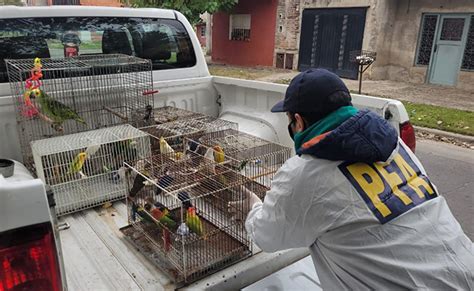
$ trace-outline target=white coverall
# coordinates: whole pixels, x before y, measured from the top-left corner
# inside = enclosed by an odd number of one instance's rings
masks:
[[[296,156],[288,160],[274,177],[271,189],[266,195],[264,202],[255,204],[247,217],[246,228],[252,238],[263,251],[270,252],[292,248],[309,247],[316,269],[324,290],[363,290],[367,289],[384,290],[391,289],[474,290],[474,247],[450,211],[444,198],[438,195],[409,209],[391,209],[389,200],[383,202],[383,191],[390,192],[391,199],[405,199],[406,204],[419,199],[414,196],[423,191],[429,195],[437,189],[430,184],[432,189],[415,178],[408,185],[414,194],[408,197],[395,186],[403,179],[403,175],[411,176],[405,161],[417,166],[422,176],[427,174],[416,157],[401,141],[387,163],[376,163],[370,170],[366,164],[359,164],[344,173],[340,167],[343,162],[315,158],[311,155]],[[389,163],[404,170],[390,173],[379,167]],[[382,223],[374,211],[383,219],[392,215],[396,216]],[[401,146],[405,155],[396,154]],[[381,194],[376,197],[370,193]]]

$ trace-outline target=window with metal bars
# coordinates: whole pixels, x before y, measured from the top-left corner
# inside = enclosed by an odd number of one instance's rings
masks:
[[[471,18],[469,30],[466,43],[461,69],[463,70],[467,70],[474,71],[474,15],[472,15]]]
[[[234,15],[230,15],[230,33],[229,38],[230,40],[249,41],[250,39],[250,32],[251,32],[250,28],[251,18],[250,14],[232,14]]]
[[[424,15],[423,17],[418,46],[416,61],[416,65],[428,65],[430,61],[436,30],[438,18],[438,15]]]

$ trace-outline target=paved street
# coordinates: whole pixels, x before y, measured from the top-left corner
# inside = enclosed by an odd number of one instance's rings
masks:
[[[474,151],[449,144],[427,140],[422,140],[418,139],[417,144],[416,155],[419,157],[432,181],[437,187],[441,195],[445,197],[455,217],[457,218],[466,234],[474,241]]]

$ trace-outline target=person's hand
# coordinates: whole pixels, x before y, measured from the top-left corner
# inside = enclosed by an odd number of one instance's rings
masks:
[[[243,186],[239,187],[243,195],[243,199],[239,201],[233,201],[228,203],[228,210],[231,214],[236,220],[245,220],[248,214],[253,207],[257,203],[262,202],[260,198],[254,193]]]

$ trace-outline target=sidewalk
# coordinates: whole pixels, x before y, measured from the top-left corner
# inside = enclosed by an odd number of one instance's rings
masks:
[[[458,109],[463,110],[474,111],[474,92],[459,89],[454,87],[440,86],[428,84],[417,84],[400,82],[384,80],[382,81],[364,80],[362,84],[362,93],[368,95],[418,103]],[[293,72],[285,73],[277,72],[274,74],[257,79],[257,80],[262,81],[282,83],[288,83],[299,72]],[[359,81],[355,80],[343,79],[351,92],[358,92]]]

